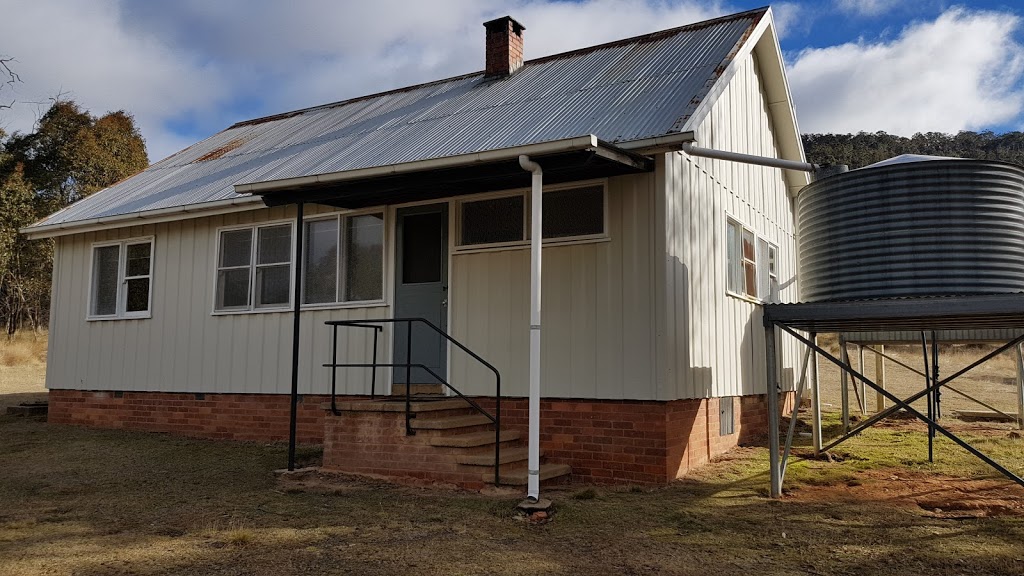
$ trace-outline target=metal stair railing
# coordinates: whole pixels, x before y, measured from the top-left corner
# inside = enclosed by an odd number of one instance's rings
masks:
[[[378,368],[406,368],[405,391],[405,418],[407,435],[415,435],[410,422],[414,416],[411,409],[411,378],[412,368],[422,369],[493,423],[495,427],[494,458],[494,483],[497,487],[500,482],[500,448],[501,380],[499,371],[491,364],[440,328],[424,318],[384,318],[360,320],[327,320],[325,324],[332,327],[332,361],[322,365],[332,369],[331,384],[331,410],[334,415],[340,415],[336,402],[337,368],[371,368],[371,399],[376,398],[376,373]],[[495,380],[495,414],[491,414],[485,410],[476,402],[466,396],[425,364],[412,362],[412,327],[415,322],[428,327],[467,354],[494,374]],[[349,327],[369,329],[373,330],[373,357],[371,363],[339,363],[337,356],[338,327]],[[383,324],[406,324],[406,363],[377,363],[378,335],[383,332]]]

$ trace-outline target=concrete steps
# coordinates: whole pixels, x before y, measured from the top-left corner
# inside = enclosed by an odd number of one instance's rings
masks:
[[[500,471],[499,480],[499,484],[510,486],[525,486],[528,482],[528,471],[526,467],[516,467],[509,469],[502,468]],[[567,478],[571,473],[571,466],[564,464],[556,464],[546,463],[540,465],[540,478],[541,482],[549,481],[557,479]],[[493,482],[493,470],[492,472],[483,474],[482,479],[486,482]]]
[[[429,442],[432,446],[443,447],[474,448],[489,445],[493,445],[495,439],[495,435],[493,431],[485,431],[483,432],[474,432],[465,434],[444,436],[438,436],[430,438]],[[503,430],[500,435],[500,441],[504,443],[518,440],[521,436],[519,432],[515,430]]]

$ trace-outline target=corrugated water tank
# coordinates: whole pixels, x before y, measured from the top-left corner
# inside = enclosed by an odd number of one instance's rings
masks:
[[[1024,292],[1024,167],[1004,162],[915,156],[904,156],[822,179],[802,189],[797,201],[798,249],[802,301],[821,301],[913,296],[963,295]]]

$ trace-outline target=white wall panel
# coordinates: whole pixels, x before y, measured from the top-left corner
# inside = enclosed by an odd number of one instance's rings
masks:
[[[792,208],[782,170],[671,153],[665,156],[666,256],[664,278],[666,286],[664,354],[672,360],[662,364],[668,397],[689,398],[754,394],[765,392],[764,338],[760,308],[752,302],[726,294],[725,226],[727,213],[779,247],[779,269],[782,301],[796,301],[795,232]],[[748,56],[695,134],[699,146],[773,157],[779,156],[755,57]],[[783,385],[792,387],[799,349],[792,338],[779,337]]]
[[[293,211],[278,208],[63,237],[58,242],[50,336],[52,348],[48,358],[47,387],[52,388],[222,393],[286,393],[290,390],[292,315],[290,310],[232,315],[212,315],[217,227],[295,217]],[[151,319],[87,321],[90,253],[93,241],[154,236]],[[329,319],[360,319],[390,316],[389,306],[308,310],[302,313],[300,381],[300,393],[327,393],[330,385],[330,371],[320,366],[330,360],[330,332],[323,322]],[[371,332],[352,329],[339,333],[339,358],[368,363],[372,355]],[[354,394],[369,392],[369,370],[352,369],[339,372],[339,392]],[[381,358],[386,358],[390,347],[387,337],[380,338]],[[383,370],[377,376],[382,389],[387,377]]]

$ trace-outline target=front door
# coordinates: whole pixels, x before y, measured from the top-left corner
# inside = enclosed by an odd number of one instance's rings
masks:
[[[443,330],[447,331],[448,263],[448,218],[447,203],[397,209],[395,318],[424,318]],[[411,351],[412,362],[427,366],[441,377],[447,378],[447,341],[426,325],[414,323],[412,328]],[[405,363],[407,356],[407,332],[405,323],[397,323],[394,332],[394,356],[396,364]],[[412,368],[410,379],[412,384],[437,384],[437,379],[421,368]],[[406,384],[406,368],[394,368],[393,383]]]

